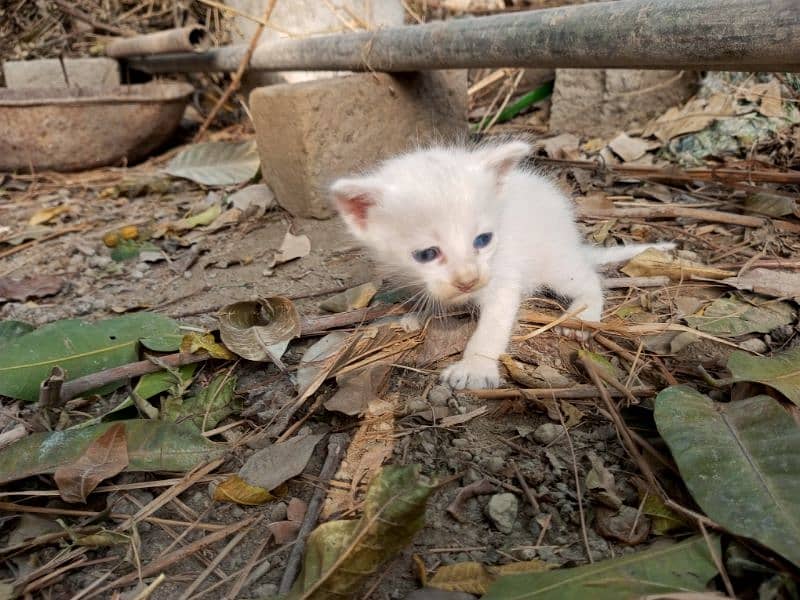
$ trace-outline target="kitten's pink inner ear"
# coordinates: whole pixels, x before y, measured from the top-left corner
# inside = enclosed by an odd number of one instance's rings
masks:
[[[376,203],[366,194],[356,196],[348,197],[340,197],[336,199],[340,211],[351,219],[354,225],[362,229],[366,228],[368,210]]]
[[[532,147],[524,142],[518,141],[509,143],[487,150],[486,159],[490,168],[494,169],[500,179],[504,177],[516,167],[532,151]]]

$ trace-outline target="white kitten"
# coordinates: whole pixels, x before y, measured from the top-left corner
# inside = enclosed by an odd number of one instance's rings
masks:
[[[673,244],[633,245],[615,248],[595,248],[584,245],[571,209],[571,201],[547,179],[517,166],[532,150],[527,143],[515,141],[497,145],[473,148],[439,147],[416,151],[385,161],[374,173],[358,178],[339,179],[331,187],[334,203],[353,235],[369,248],[382,265],[422,285],[433,299],[444,305],[475,304],[481,309],[477,329],[468,343],[461,360],[443,371],[441,379],[455,388],[496,387],[500,381],[498,358],[507,348],[522,298],[544,287],[572,299],[571,310],[586,306],[580,317],[593,322],[602,319],[603,295],[596,265],[628,259],[649,247],[672,248]]]

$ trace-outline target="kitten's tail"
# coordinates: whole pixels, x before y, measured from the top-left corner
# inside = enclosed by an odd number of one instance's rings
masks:
[[[588,251],[590,259],[595,265],[601,265],[622,262],[630,259],[647,249],[651,248],[664,251],[675,249],[675,243],[656,243],[654,244],[633,244],[621,246],[607,247],[589,246]]]

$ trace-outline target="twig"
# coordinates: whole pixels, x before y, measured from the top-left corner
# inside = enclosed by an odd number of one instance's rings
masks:
[[[705,527],[701,521],[698,521],[698,525],[706,543],[712,559],[720,574],[726,589],[726,591],[730,598],[737,598],[730,579],[724,566],[720,558],[715,551],[712,543]]]
[[[673,204],[668,206],[656,205],[646,207],[601,209],[579,208],[578,213],[580,217],[610,218],[643,218],[647,219],[660,218],[689,218],[704,221],[751,227],[761,227],[773,221],[779,229],[783,228],[793,232],[800,231],[800,225],[777,220],[708,209],[703,209]]]
[[[349,438],[346,434],[339,433],[331,435],[328,444],[327,455],[319,475],[320,485],[315,491],[309,504],[302,524],[298,533],[296,541],[287,560],[285,570],[278,591],[279,595],[287,594],[291,588],[297,576],[304,553],[307,538],[316,524],[325,498],[327,494],[327,484],[338,469],[345,452]]]
[[[531,505],[536,513],[542,512],[535,495],[530,488],[514,460],[509,461],[522,488]]]
[[[63,12],[90,25],[95,29],[100,30],[116,35],[123,36],[128,34],[124,31],[114,26],[98,22],[91,16],[75,7],[70,3],[65,0],[52,0]]]
[[[630,288],[657,287],[662,287],[667,285],[671,282],[668,276],[645,276],[641,277],[629,277],[607,278],[602,279],[602,286],[607,289]]]
[[[162,572],[160,575],[143,590],[131,600],[147,600],[158,587],[165,581],[166,577]]]
[[[571,437],[569,431],[562,414],[558,403],[554,403],[555,408],[564,431],[571,455],[572,459],[578,507],[581,527],[583,539],[589,562],[594,563],[589,544],[585,518],[582,501],[582,493],[580,485],[580,480],[578,470],[578,463]]]
[[[601,397],[600,390],[594,385],[578,385],[568,388],[518,388],[486,389],[466,390],[471,394],[482,399],[501,399],[510,398],[533,399],[549,399],[553,398],[574,399],[588,399]],[[656,389],[649,386],[637,386],[628,390],[632,395],[645,397],[655,395]],[[620,392],[614,390],[609,393],[615,397],[624,397]]]
[[[193,138],[196,143],[203,135],[213,121],[219,111],[233,94],[239,89],[242,77],[248,66],[266,24],[269,20],[276,4],[278,0],[270,0],[269,4],[265,10],[262,22],[259,22],[247,49],[231,79],[230,83],[223,94],[216,103],[205,119],[197,133]]]
[[[514,338],[515,340],[522,341],[528,340],[541,334],[557,326],[564,321],[571,320],[582,312],[586,310],[587,306],[585,305],[581,305],[575,309],[564,314],[554,320],[531,332]]]
[[[270,542],[273,536],[267,535],[251,556],[241,571],[239,577],[225,597],[225,600],[234,600],[239,597],[240,592],[244,587],[259,558]]]
[[[194,354],[178,353],[159,357],[158,363],[148,360],[141,361],[108,369],[87,375],[64,383],[61,389],[61,401],[64,402],[89,391],[102,387],[110,383],[162,370],[166,366],[173,368],[206,360],[211,358],[206,352],[202,351]]]

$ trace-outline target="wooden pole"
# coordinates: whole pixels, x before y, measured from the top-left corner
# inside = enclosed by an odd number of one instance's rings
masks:
[[[266,42],[258,46],[250,61],[250,70],[370,70],[390,72],[481,67],[702,69],[756,71],[800,71],[800,2],[796,0],[622,0],[437,22],[365,32]],[[243,46],[230,46],[199,54],[176,54],[130,59],[131,66],[153,73],[196,71],[235,71],[247,49]]]

